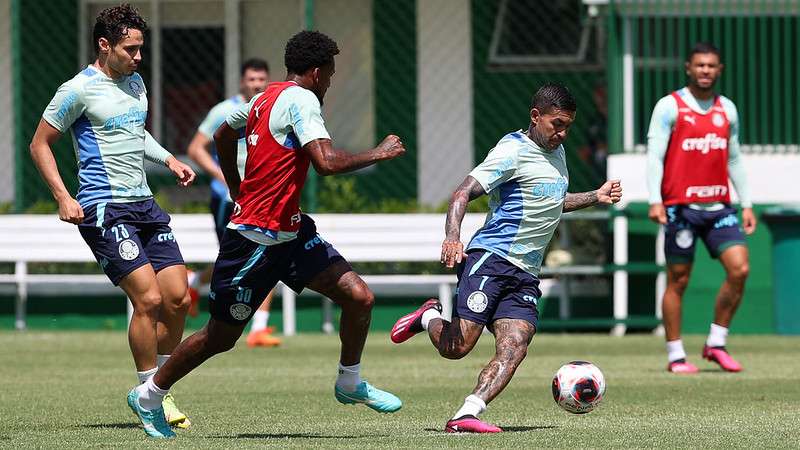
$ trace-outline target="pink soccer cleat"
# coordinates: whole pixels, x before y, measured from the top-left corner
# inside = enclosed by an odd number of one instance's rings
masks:
[[[670,372],[678,374],[695,374],[699,372],[699,369],[694,365],[685,361],[685,359],[681,359],[669,363],[667,369]]]
[[[502,429],[494,425],[486,423],[471,415],[467,415],[459,418],[448,421],[445,428],[445,432],[450,433],[460,433],[464,432],[471,433],[497,433],[502,432]]]
[[[703,349],[702,357],[708,360],[716,363],[724,370],[730,372],[739,372],[742,370],[742,366],[730,356],[725,347],[710,347],[706,345]]]
[[[416,334],[423,331],[421,320],[424,312],[430,309],[435,309],[441,313],[442,307],[438,299],[429,299],[419,308],[411,313],[405,315],[398,320],[393,327],[391,333],[391,341],[397,344],[401,343],[409,339]]]

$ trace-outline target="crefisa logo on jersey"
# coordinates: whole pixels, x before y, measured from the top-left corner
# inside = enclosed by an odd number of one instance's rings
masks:
[[[139,254],[139,248],[137,244],[133,240],[129,239],[124,239],[119,245],[118,250],[120,255],[123,259],[127,261],[134,260]]]
[[[704,136],[697,138],[686,138],[681,143],[682,150],[687,151],[699,151],[703,154],[707,154],[712,150],[723,150],[727,149],[728,140],[719,136],[715,133],[709,133]]]

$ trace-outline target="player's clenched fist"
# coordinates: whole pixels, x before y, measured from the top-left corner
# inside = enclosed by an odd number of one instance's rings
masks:
[[[451,240],[447,239],[443,242],[440,262],[448,268],[453,268],[456,264],[461,262],[466,255],[463,250],[463,244],[458,240]]]
[[[84,213],[82,207],[74,198],[70,197],[58,202],[59,210],[58,212],[60,220],[74,224],[81,224],[84,219]]]
[[[394,135],[388,135],[379,145],[378,147],[383,154],[385,159],[392,159],[401,156],[405,153],[405,149],[401,140],[398,136]]]

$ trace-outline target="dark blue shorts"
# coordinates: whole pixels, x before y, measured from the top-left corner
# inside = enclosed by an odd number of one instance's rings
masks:
[[[221,243],[224,232],[228,224],[234,208],[234,203],[226,200],[228,199],[212,196],[210,203],[210,211],[214,218],[215,228],[219,242]]]
[[[469,251],[467,258],[459,268],[456,300],[452,316],[487,325],[499,319],[519,319],[528,321],[536,327],[538,326],[538,316],[537,303],[541,295],[538,278],[516,266],[497,254],[481,250]]]
[[[91,249],[101,267],[114,285],[118,285],[122,278],[143,265],[150,263],[156,272],[169,266],[185,264],[170,226],[170,217],[151,199],[142,201],[129,203],[98,203],[84,208],[84,222],[78,226],[80,233]]]
[[[673,205],[666,208],[668,222],[665,228],[665,256],[668,264],[692,262],[694,258],[696,237],[701,237],[711,257],[716,259],[725,250],[734,245],[746,245],[746,240],[739,223],[736,209],[729,206],[717,211],[706,211],[693,209],[683,205]]]
[[[317,232],[314,221],[308,215],[302,215],[300,228],[296,239],[285,243],[267,246],[250,240],[243,236],[236,230],[226,229],[220,247],[220,251],[214,267],[209,296],[209,307],[211,316],[218,320],[237,325],[246,323],[277,283],[281,280],[298,294],[318,274],[333,264],[345,260],[330,244],[322,239]]]

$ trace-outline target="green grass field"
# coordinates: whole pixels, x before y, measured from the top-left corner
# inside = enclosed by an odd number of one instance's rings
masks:
[[[664,372],[665,357],[661,338],[645,335],[614,338],[601,335],[568,335],[544,334],[536,337],[528,357],[507,389],[483,417],[507,430],[499,435],[447,435],[441,431],[445,422],[471,390],[480,368],[493,352],[492,336],[485,336],[470,356],[457,362],[440,359],[423,336],[399,346],[391,345],[386,334],[371,334],[363,360],[363,376],[378,386],[392,391],[404,399],[404,409],[393,415],[380,415],[364,407],[339,405],[332,396],[339,342],[335,336],[307,335],[286,339],[282,348],[250,350],[241,341],[236,349],[206,363],[173,388],[179,405],[189,414],[195,425],[170,442],[148,441],[125,404],[125,396],[135,379],[124,333],[117,332],[1,332],[0,337],[0,448],[174,447],[179,448],[452,448],[471,447],[500,448],[800,448],[800,338],[765,336],[733,336],[728,345],[746,368],[741,374],[726,374],[697,357],[703,336],[685,337],[687,349],[703,371],[697,376],[676,376]],[[552,400],[549,381],[559,366],[572,359],[593,360],[606,374],[607,390],[603,404],[589,415],[573,416],[559,409]]]

